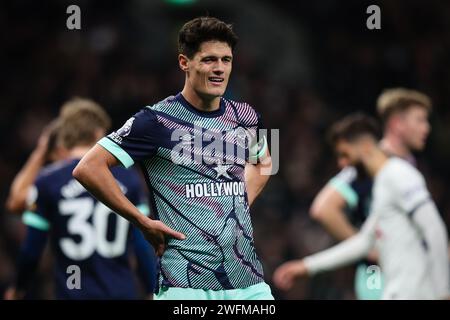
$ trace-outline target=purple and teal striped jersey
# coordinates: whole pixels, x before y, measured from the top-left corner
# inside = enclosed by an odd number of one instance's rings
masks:
[[[184,287],[217,290],[243,288],[263,282],[263,270],[255,249],[244,175],[245,164],[249,161],[250,152],[260,128],[260,117],[250,105],[221,98],[219,109],[211,112],[202,112],[193,107],[180,93],[143,109],[127,121],[123,127],[97,142],[114,155],[126,168],[138,162],[146,177],[150,192],[151,213],[171,228],[187,235],[185,240],[169,239],[160,263],[161,268],[159,279],[160,287]],[[218,148],[208,148],[212,143]]]

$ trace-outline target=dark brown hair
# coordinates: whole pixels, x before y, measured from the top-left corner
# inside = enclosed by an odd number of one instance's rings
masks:
[[[379,126],[377,122],[374,118],[359,112],[358,113],[354,113],[347,116],[332,125],[328,134],[328,139],[330,143],[334,146],[338,141],[343,140],[348,142],[352,142],[361,137],[367,135],[372,137],[377,141],[380,137],[380,131]]]
[[[232,26],[214,17],[199,17],[185,23],[179,32],[178,39],[178,49],[180,54],[185,54],[190,60],[199,49],[201,44],[204,42],[214,40],[226,42],[233,51],[238,40],[237,36],[232,29]]]

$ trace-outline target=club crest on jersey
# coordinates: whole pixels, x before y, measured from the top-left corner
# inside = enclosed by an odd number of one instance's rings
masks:
[[[127,120],[123,126],[117,131],[117,134],[122,137],[124,137],[128,136],[131,130],[131,128],[133,124],[135,118],[133,117],[131,117],[131,118]]]
[[[247,148],[248,146],[248,142],[251,137],[248,131],[241,127],[240,127],[235,130],[236,140],[236,142],[239,146],[243,148]]]
[[[133,117],[131,117],[131,118],[127,120],[123,126],[118,130],[114,132],[107,136],[110,138],[115,142],[119,144],[123,143],[122,142],[122,139],[130,134],[133,123],[135,118]]]

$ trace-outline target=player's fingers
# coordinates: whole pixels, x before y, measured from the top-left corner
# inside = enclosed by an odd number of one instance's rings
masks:
[[[282,287],[284,283],[285,271],[285,265],[283,265],[276,269],[276,270],[274,273],[273,280],[274,278],[274,283],[279,287],[281,288]]]
[[[287,271],[283,276],[282,281],[282,289],[287,290],[289,290],[293,285],[294,281],[294,277],[292,273],[292,272]]]
[[[274,272],[280,276],[283,275],[289,270],[290,266],[290,262],[286,262],[288,263],[285,263],[278,267],[276,271]]]
[[[282,265],[275,271],[274,276],[274,281],[275,283],[280,289],[287,290],[291,288],[294,282],[295,274],[295,265],[291,262],[289,262]]]
[[[185,240],[186,236],[183,234],[174,230],[171,229],[165,233],[172,237],[178,240]]]
[[[187,237],[185,235],[179,232],[172,229],[166,225],[162,223],[160,223],[159,226],[159,230],[166,234],[167,235],[179,240],[183,240]]]
[[[284,283],[283,284],[283,290],[288,290],[292,288],[293,284],[293,283],[292,279],[285,279]]]
[[[283,290],[286,290],[290,288],[289,282],[288,278],[284,275],[281,275],[276,283],[275,283],[277,287]]]

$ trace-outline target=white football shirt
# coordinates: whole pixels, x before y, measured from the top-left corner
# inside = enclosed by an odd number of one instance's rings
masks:
[[[389,158],[374,179],[372,208],[368,218],[357,235],[329,249],[304,259],[308,271],[313,274],[318,272],[332,269],[355,261],[365,256],[375,245],[380,254],[379,262],[385,278],[384,299],[436,299],[446,297],[449,293],[449,266],[447,248],[447,234],[445,226],[431,198],[426,186],[425,180],[418,170],[405,161],[399,158]]]

